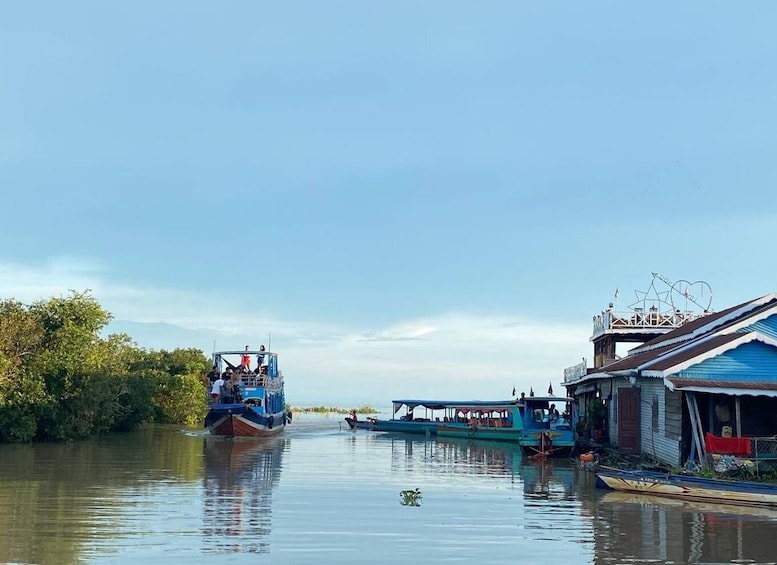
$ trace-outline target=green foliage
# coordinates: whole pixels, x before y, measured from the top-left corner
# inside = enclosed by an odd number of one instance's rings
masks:
[[[132,370],[152,370],[161,371],[171,375],[204,375],[211,367],[211,361],[199,349],[176,349],[172,351],[161,350],[157,351],[149,351],[137,359],[131,366]]]
[[[586,415],[591,424],[592,429],[602,429],[606,415],[606,408],[601,399],[595,398],[589,402],[587,406]]]
[[[0,300],[0,442],[26,442],[34,440],[68,440],[84,438],[104,432],[133,429],[145,422],[154,421],[193,424],[202,419],[206,410],[206,392],[202,379],[210,364],[209,359],[198,349],[182,349],[158,351],[139,349],[125,333],[101,337],[100,333],[113,317],[88,292],[72,292],[70,296],[39,301],[27,307],[15,300]]]
[[[207,396],[200,377],[195,375],[171,375],[159,372],[157,376],[158,387],[154,399],[156,411],[155,420],[159,422],[174,423],[188,425],[195,425],[203,420],[207,411]]]

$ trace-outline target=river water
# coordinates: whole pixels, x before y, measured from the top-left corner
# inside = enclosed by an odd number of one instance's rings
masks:
[[[622,495],[595,489],[593,476],[565,460],[538,464],[522,458],[519,449],[506,445],[348,431],[339,417],[301,416],[279,437],[268,441],[223,440],[192,430],[160,426],[79,443],[0,447],[0,562],[25,563],[322,563],[326,564],[493,563],[774,563],[777,559],[777,511],[740,507],[692,504],[656,498]]]

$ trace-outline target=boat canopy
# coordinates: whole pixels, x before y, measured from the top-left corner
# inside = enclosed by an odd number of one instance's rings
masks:
[[[421,407],[432,410],[457,409],[503,410],[508,408],[521,406],[520,402],[516,400],[493,400],[489,401],[477,400],[462,401],[460,400],[430,400],[408,399],[392,400],[394,414],[403,406],[407,406],[408,410],[412,410],[417,407]]]
[[[575,398],[564,397],[542,396],[528,396],[523,399],[524,402],[540,402],[563,403],[570,403],[575,402]]]
[[[260,354],[277,356],[277,353],[272,352],[268,351],[263,351],[255,349],[250,349],[248,350],[239,350],[221,351],[215,352],[212,354],[214,358],[229,355],[241,355],[245,354],[254,355]]]
[[[237,350],[217,351],[212,353],[213,364],[217,366],[220,372],[224,370],[224,365],[233,368],[240,364],[239,359],[246,354],[254,360],[258,354],[264,356],[268,369],[267,374],[271,377],[280,377],[281,373],[278,367],[278,354],[270,351],[255,349],[241,350]],[[234,357],[238,360],[234,362],[230,362],[226,357]]]

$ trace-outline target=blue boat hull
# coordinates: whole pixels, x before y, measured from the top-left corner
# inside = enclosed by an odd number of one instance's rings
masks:
[[[273,414],[264,414],[243,403],[234,404],[216,404],[211,407],[205,419],[205,426],[214,435],[230,437],[266,437],[275,435],[283,431],[287,423],[291,422],[291,414],[285,411]]]
[[[449,437],[478,440],[484,440],[519,443],[521,438],[522,431],[520,428],[498,427],[482,427],[472,426],[465,424],[447,423],[438,427],[437,431],[437,435],[441,437]]]
[[[388,420],[375,419],[371,418],[364,420],[355,421],[351,418],[344,418],[351,429],[365,429],[373,431],[424,434],[436,434],[439,423],[430,421],[418,420],[411,421],[394,419]]]

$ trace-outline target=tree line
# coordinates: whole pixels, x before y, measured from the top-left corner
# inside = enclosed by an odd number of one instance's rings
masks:
[[[204,376],[211,362],[199,349],[151,350],[141,348],[125,333],[101,335],[113,316],[88,292],[72,292],[67,296],[43,300],[27,305],[13,299],[0,300],[0,443],[83,439],[104,432],[133,430],[146,421],[192,425],[202,421],[207,410]]]

